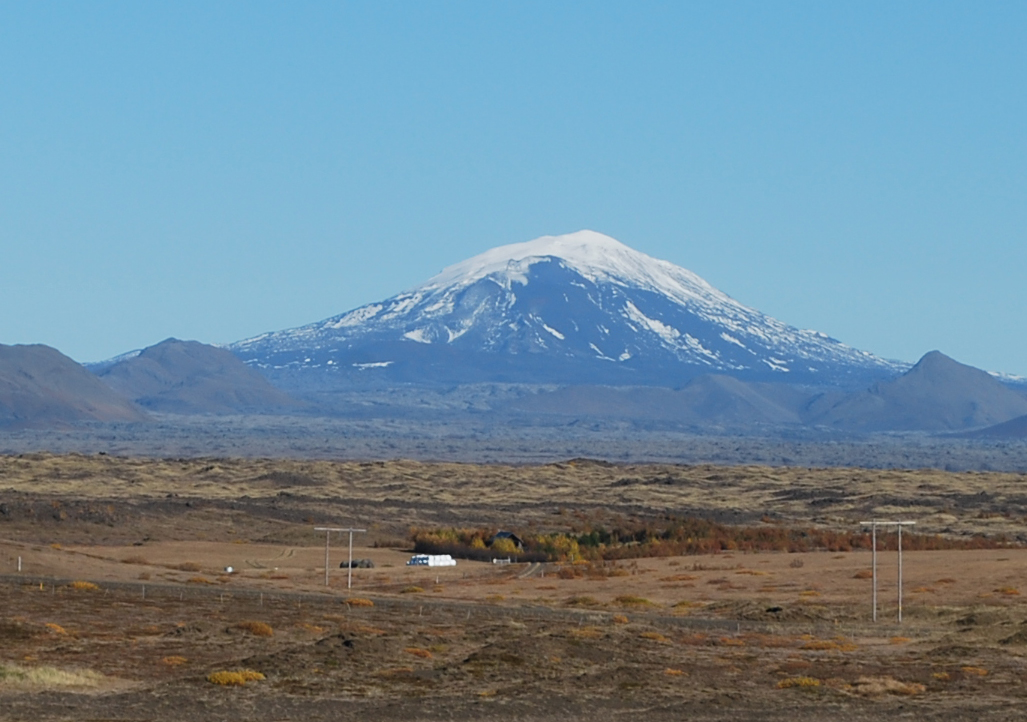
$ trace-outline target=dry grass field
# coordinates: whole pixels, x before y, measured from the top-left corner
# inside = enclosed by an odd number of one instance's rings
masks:
[[[1022,719],[1027,691],[1027,550],[1014,543],[991,549],[906,552],[904,623],[896,624],[896,557],[891,549],[880,554],[880,622],[870,622],[869,552],[735,553],[577,564],[501,565],[462,561],[453,568],[407,568],[406,532],[413,525],[489,525],[517,529],[569,530],[585,519],[656,519],[669,512],[747,524],[799,524],[844,529],[869,516],[914,518],[929,533],[1002,536],[1014,542],[1025,532],[1022,475],[728,467],[616,466],[584,461],[525,467],[392,462],[362,463],[214,460],[159,460],[41,455],[0,458],[0,720],[577,719],[727,720]],[[375,561],[375,569],[353,569],[353,589],[347,589],[343,540],[332,540],[330,586],[324,587],[324,540],[311,527],[325,523],[364,526],[353,555]]]

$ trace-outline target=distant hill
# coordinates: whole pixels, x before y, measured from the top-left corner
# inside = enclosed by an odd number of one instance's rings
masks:
[[[1019,439],[1027,439],[1027,414],[1002,423],[962,435],[969,438]]]
[[[155,411],[182,414],[225,414],[273,412],[301,408],[303,404],[275,388],[258,372],[250,368],[229,351],[197,342],[169,339],[134,354],[126,354],[107,363],[91,366],[95,374],[114,390],[145,408]]]
[[[840,400],[823,398],[815,400],[807,407],[805,415],[809,423],[860,431],[912,430],[941,431],[961,430],[1002,423],[1027,413],[1027,398],[985,372],[957,362],[935,350],[924,356],[912,369],[895,379],[876,383],[867,390],[848,395]]]
[[[53,348],[43,345],[0,345],[0,427],[25,426],[63,426],[85,421],[122,422],[145,421],[148,417],[138,406],[116,393],[81,365]]]
[[[679,389],[640,387],[569,386],[520,398],[510,403],[508,408],[517,412],[561,416],[617,418],[652,421],[668,421],[693,425],[714,424],[732,426],[800,424],[798,410],[809,395],[798,387],[783,384],[749,383],[724,375],[701,375]]]

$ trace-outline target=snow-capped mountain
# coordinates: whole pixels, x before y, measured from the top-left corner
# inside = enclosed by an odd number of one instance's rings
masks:
[[[398,381],[446,382],[499,381],[546,383],[600,383],[676,385],[698,374],[715,372],[744,377],[846,385],[900,372],[908,367],[847,346],[821,333],[797,329],[739,303],[688,270],[645,255],[601,233],[582,231],[495,248],[451,267],[413,289],[308,326],[262,335],[229,346],[234,353],[273,376],[319,373],[324,378],[379,376]]]

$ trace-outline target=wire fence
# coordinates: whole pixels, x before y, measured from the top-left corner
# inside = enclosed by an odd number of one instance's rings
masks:
[[[613,610],[581,609],[530,604],[508,605],[486,601],[425,599],[406,599],[389,596],[347,593],[329,589],[322,592],[308,592],[273,589],[215,588],[209,585],[178,584],[157,582],[90,580],[105,594],[121,601],[198,600],[227,604],[245,601],[260,607],[294,603],[325,610],[345,606],[347,613],[374,615],[381,614],[435,618],[449,623],[509,620],[555,624],[588,625],[613,624],[615,616],[627,614],[634,621],[659,626],[726,635],[755,634],[810,634],[814,636],[877,637],[902,636],[912,638],[925,638],[937,630],[905,623],[900,625],[852,620],[836,621],[813,619],[772,621],[671,615],[662,610],[629,608]],[[0,574],[0,584],[40,590],[54,595],[65,594],[73,582],[89,580],[22,574]],[[374,607],[346,602],[355,598],[370,600]]]

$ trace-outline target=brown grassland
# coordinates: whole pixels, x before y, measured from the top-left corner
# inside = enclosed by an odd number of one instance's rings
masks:
[[[0,720],[581,719],[721,720],[1021,719],[1027,696],[1027,499],[1021,474],[605,464],[582,460],[542,466],[485,466],[398,461],[362,463],[203,459],[157,460],[75,455],[0,457]],[[904,622],[896,624],[896,539],[883,534],[879,568],[880,622],[870,621],[870,553],[862,548],[757,553],[723,547],[706,553],[610,558],[597,554],[559,562],[500,565],[465,560],[450,568],[408,568],[412,529],[509,529],[522,534],[584,536],[598,529],[660,529],[674,519],[695,518],[715,522],[726,547],[732,533],[787,529],[814,539],[851,539],[859,521],[869,517],[916,519],[922,542],[908,536],[905,560]],[[353,569],[353,588],[347,590],[344,539],[332,539],[329,587],[324,586],[324,537],[313,525],[361,526],[353,556],[374,560],[374,569]]]

